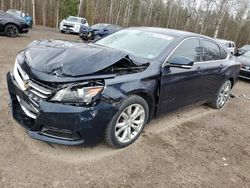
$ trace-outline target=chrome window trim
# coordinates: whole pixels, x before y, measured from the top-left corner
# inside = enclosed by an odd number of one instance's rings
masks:
[[[189,39],[207,40],[209,41],[209,39],[206,39],[201,37],[197,37],[193,36],[194,37],[188,37],[182,40],[172,51],[167,57],[164,61],[162,65],[162,68],[168,65],[168,61],[170,57],[183,42]],[[224,59],[217,60],[205,61],[194,62],[194,64],[200,64],[207,63],[216,62],[220,62],[224,61],[229,60],[230,56],[230,55],[226,50],[227,55],[228,56]],[[215,43],[220,48],[221,48],[220,45],[218,45],[218,44],[216,41],[212,43]]]

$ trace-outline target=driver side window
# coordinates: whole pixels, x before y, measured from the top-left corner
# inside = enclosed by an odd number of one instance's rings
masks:
[[[199,39],[193,38],[192,39],[188,39],[183,41],[174,52],[171,56],[170,58],[170,62],[173,58],[179,57],[183,57],[191,59],[195,62],[200,62],[201,60],[201,56],[202,50],[201,48]]]

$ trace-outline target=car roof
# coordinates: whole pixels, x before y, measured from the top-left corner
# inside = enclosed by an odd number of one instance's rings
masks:
[[[172,29],[163,28],[157,27],[130,27],[126,29],[132,29],[144,31],[149,32],[160,34],[171,36],[178,38],[193,37],[191,36],[196,37],[200,37],[212,39],[213,38],[211,38],[207,36],[202,35],[190,32],[180,30]]]
[[[10,9],[6,11],[9,12],[7,11],[13,12],[17,12],[20,13],[25,12],[25,11],[13,9]]]
[[[0,15],[5,17],[6,18],[16,19],[14,20],[18,19],[14,16],[5,12],[0,10]]]
[[[103,25],[106,26],[111,25],[113,24],[105,23],[98,23],[93,25]]]
[[[70,17],[71,18],[84,19],[86,20],[86,18],[73,16],[68,16],[68,19]]]
[[[121,27],[121,26],[113,24],[107,23],[97,23],[93,25],[104,25],[105,27],[108,26],[117,26]]]

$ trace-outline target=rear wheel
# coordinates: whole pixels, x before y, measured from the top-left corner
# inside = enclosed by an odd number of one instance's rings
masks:
[[[19,33],[17,26],[13,24],[7,24],[4,29],[4,32],[6,36],[11,37],[17,37]]]
[[[232,88],[232,84],[230,80],[227,80],[221,87],[218,92],[216,96],[211,103],[207,104],[213,108],[218,109],[222,108],[226,103],[230,96],[230,93]]]
[[[140,135],[143,130],[146,123],[148,119],[149,111],[147,102],[142,98],[138,96],[134,95],[126,99],[121,105],[118,112],[115,115],[110,122],[106,129],[105,134],[105,138],[107,143],[111,146],[115,148],[122,148],[127,146],[133,143]]]

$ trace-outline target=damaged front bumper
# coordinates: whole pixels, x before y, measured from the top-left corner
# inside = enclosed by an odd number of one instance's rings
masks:
[[[92,107],[86,107],[67,105],[51,102],[44,100],[39,101],[39,105],[35,104],[33,99],[24,91],[19,87],[15,79],[11,73],[7,73],[7,77],[8,87],[10,95],[12,112],[13,118],[21,125],[28,130],[29,135],[33,138],[47,142],[66,145],[80,145],[84,143],[91,144],[97,143],[102,139],[104,131],[111,118],[112,118],[117,111],[115,107],[110,104],[101,101],[96,105]]]

